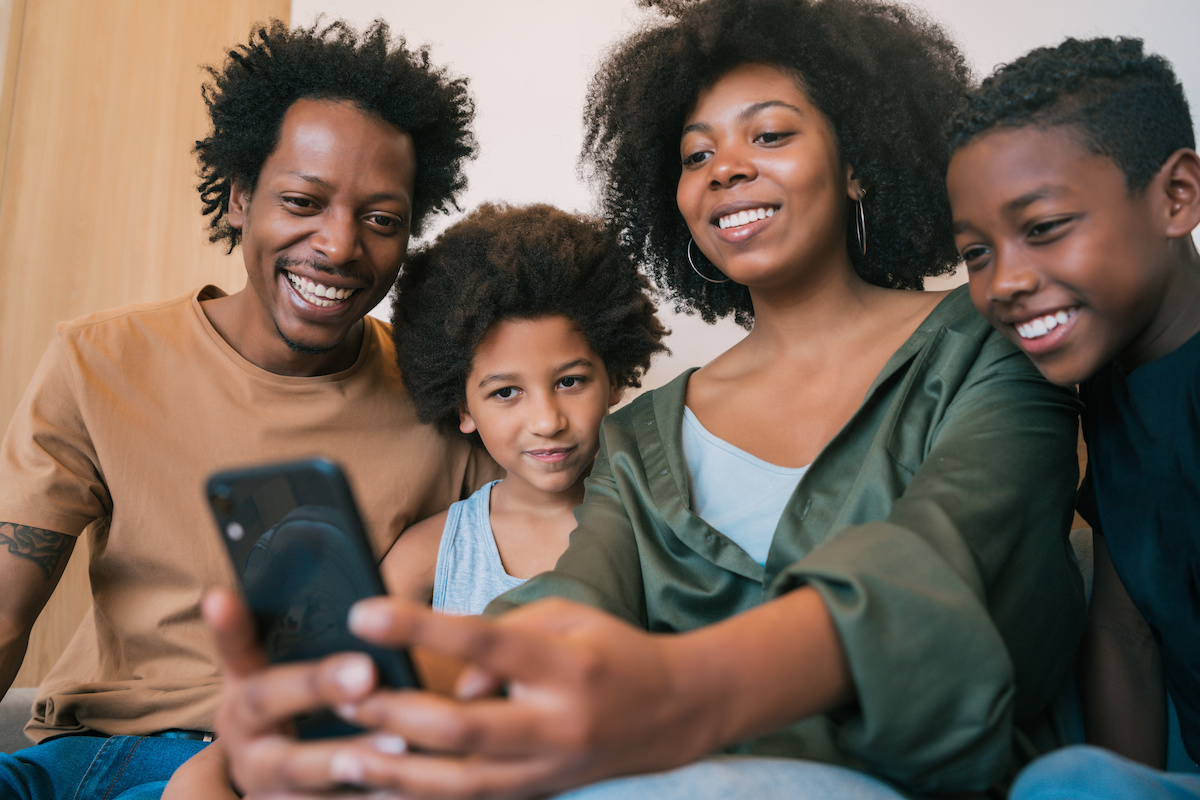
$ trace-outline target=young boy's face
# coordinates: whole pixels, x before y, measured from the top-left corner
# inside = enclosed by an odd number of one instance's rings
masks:
[[[984,133],[952,155],[947,178],[957,248],[966,261],[973,304],[998,330],[1028,354],[1047,379],[1064,386],[1081,382],[1110,361],[1135,361],[1153,337],[1155,317],[1170,281],[1171,260],[1154,191],[1130,194],[1121,170],[1112,159],[1089,152],[1066,127],[1043,129],[1034,126]]]
[[[547,494],[568,490],[591,469],[598,448],[599,427],[610,406],[620,398],[601,359],[571,321],[559,315],[527,320],[504,320],[493,327],[476,350],[466,386],[466,408],[460,412],[460,429],[465,433],[478,432],[488,452],[507,473],[506,481]]]

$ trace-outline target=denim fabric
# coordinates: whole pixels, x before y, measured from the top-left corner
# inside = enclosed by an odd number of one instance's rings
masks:
[[[1159,771],[1128,760],[1102,749],[1089,746],[1074,746],[1057,751],[1038,760],[1023,771],[1012,788],[1009,800],[1124,800],[1132,798],[1139,800],[1200,800],[1200,775]]]
[[[653,798],[657,800],[729,800],[733,798],[752,798],[762,800],[904,800],[904,795],[880,780],[848,768],[797,759],[729,756],[708,759],[668,772],[614,779],[556,796],[555,800],[626,800],[630,798]]]
[[[9,754],[0,754],[0,797],[10,800],[158,800],[174,770],[207,744],[199,741],[130,736],[98,737],[77,735],[62,737]]]

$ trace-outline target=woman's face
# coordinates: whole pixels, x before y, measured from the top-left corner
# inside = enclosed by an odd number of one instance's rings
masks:
[[[847,200],[857,198],[859,186],[841,161],[832,127],[792,76],[776,68],[759,64],[745,64],[731,71],[700,94],[685,121],[680,146],[682,168],[677,190],[677,203],[699,249],[732,280],[751,287],[769,288],[813,278],[824,264],[833,269],[851,269],[845,243]]]

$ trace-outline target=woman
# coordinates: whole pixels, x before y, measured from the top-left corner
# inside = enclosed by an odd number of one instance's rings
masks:
[[[896,6],[851,0],[707,0],[674,8],[674,20],[627,40],[596,76],[589,103],[587,159],[595,169],[608,215],[669,297],[709,319],[731,315],[751,329],[730,351],[610,416],[571,544],[555,568],[497,601],[498,621],[441,619],[389,600],[362,605],[351,621],[361,636],[388,644],[426,646],[470,661],[454,701],[422,693],[369,693],[372,678],[355,657],[257,676],[249,650],[238,646],[239,618],[228,598],[213,597],[207,613],[227,656],[232,681],[218,730],[236,739],[234,772],[247,788],[327,788],[332,780],[398,789],[406,796],[532,797],[624,774],[681,770],[585,787],[579,797],[902,797],[898,792],[968,794],[1000,789],[1022,761],[1053,740],[1046,711],[1082,628],[1083,600],[1066,539],[1076,478],[1074,396],[1049,385],[973,311],[964,289],[943,295],[910,290],[956,263],[942,178],[947,158],[943,126],[968,85],[961,57],[938,29]],[[373,741],[290,745],[277,738],[278,719],[322,701],[379,734]]]

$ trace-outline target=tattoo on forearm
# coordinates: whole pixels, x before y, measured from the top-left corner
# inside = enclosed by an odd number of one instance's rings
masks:
[[[30,560],[39,566],[48,581],[52,578],[63,556],[70,551],[73,544],[72,537],[52,531],[6,522],[0,522],[0,546],[5,546],[11,554]]]

